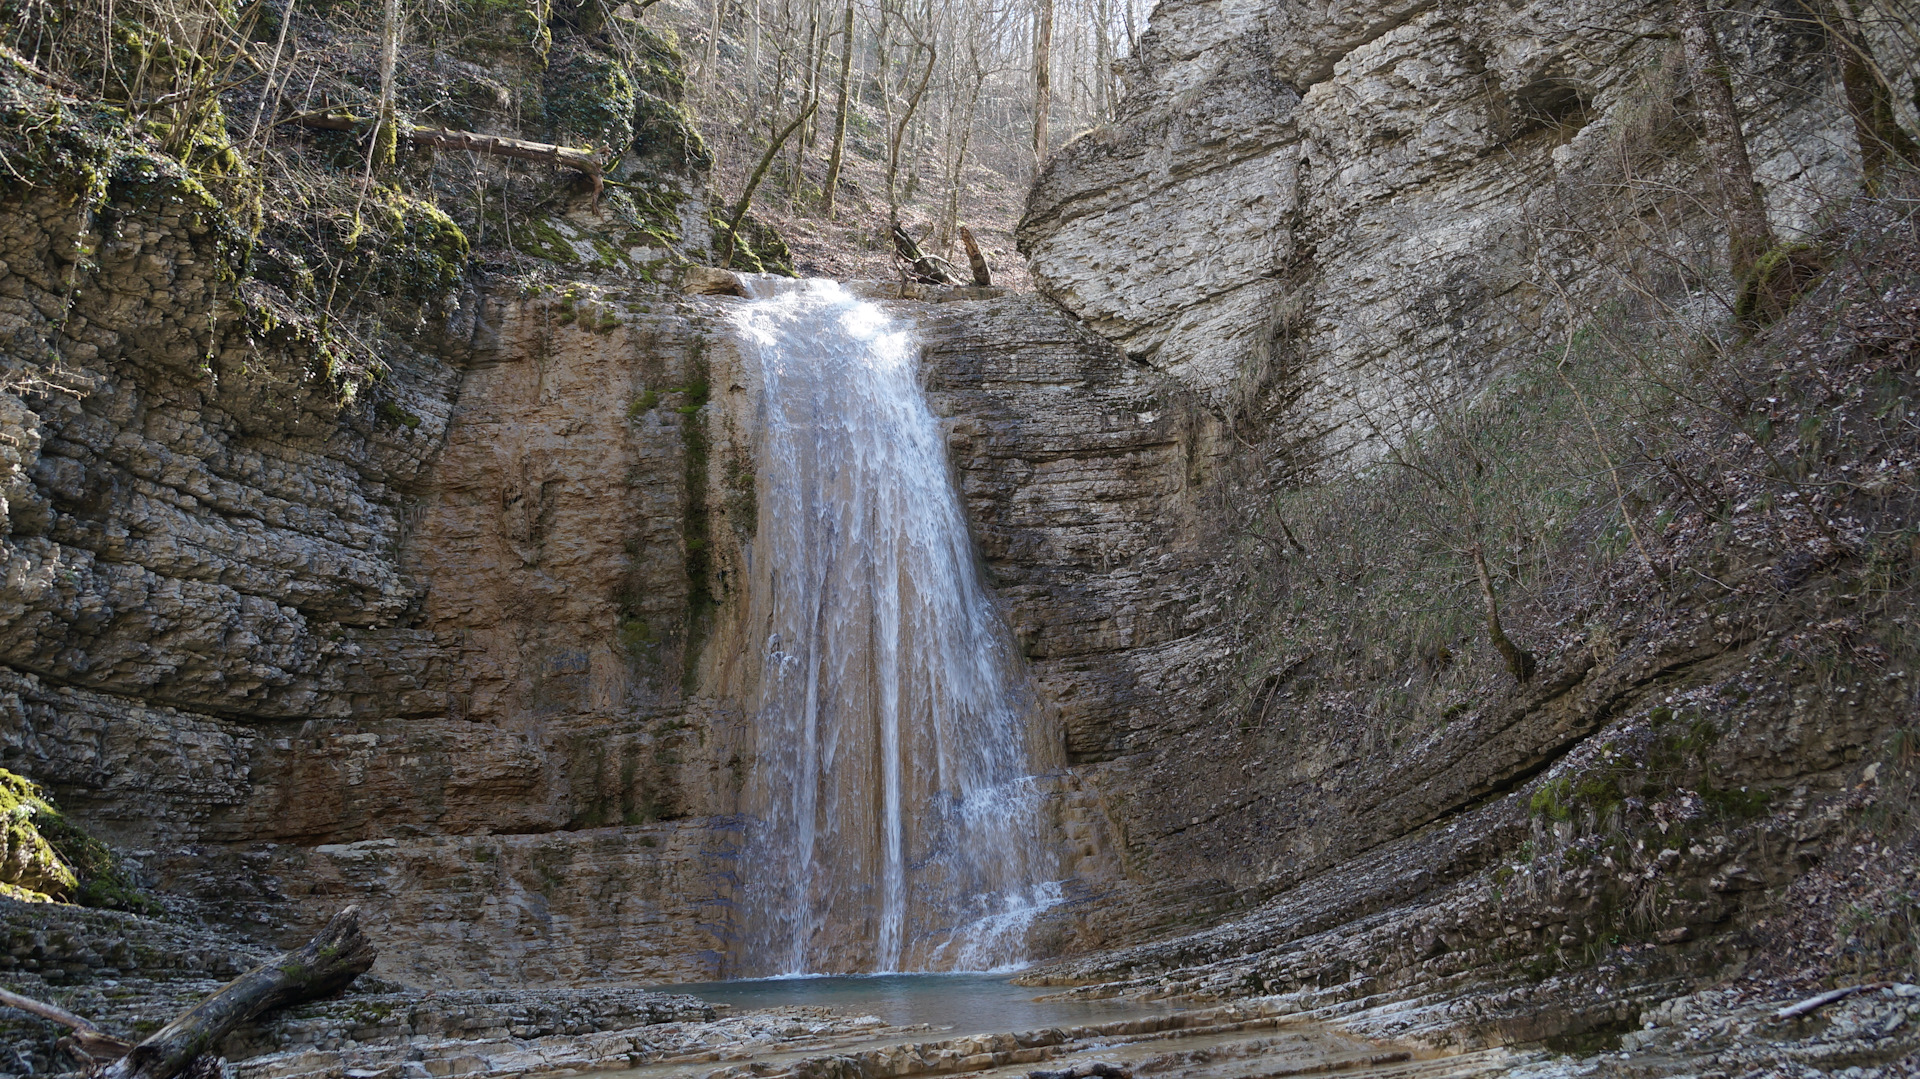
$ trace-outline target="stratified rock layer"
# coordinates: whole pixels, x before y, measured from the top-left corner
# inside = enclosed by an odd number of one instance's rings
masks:
[[[1059,150],[1033,189],[1020,237],[1038,286],[1136,358],[1169,373],[1258,437],[1281,468],[1292,473],[1363,456],[1502,363],[1548,349],[1565,336],[1568,294],[1585,304],[1622,286],[1593,254],[1623,238],[1620,223],[1587,213],[1595,185],[1623,187],[1622,166],[1686,189],[1699,187],[1690,129],[1671,104],[1686,88],[1668,3],[1541,0],[1503,5],[1392,0],[1345,4],[1171,0],[1160,5],[1126,68],[1128,91],[1118,119]],[[1811,211],[1856,183],[1851,131],[1820,36],[1789,16],[1767,17],[1755,8],[1727,21],[1755,168],[1777,226],[1790,237],[1816,228]],[[1657,221],[1679,247],[1702,243],[1714,230],[1711,207],[1694,204]],[[1652,114],[1668,144],[1644,154],[1633,143]]]

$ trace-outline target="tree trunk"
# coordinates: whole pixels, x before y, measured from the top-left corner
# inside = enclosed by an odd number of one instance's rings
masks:
[[[1730,70],[1703,0],[1682,0],[1680,7],[1683,43],[1692,83],[1707,130],[1707,153],[1721,194],[1728,225],[1730,265],[1735,277],[1745,277],[1762,254],[1775,244],[1763,202],[1758,192],[1733,93]]]
[[[843,32],[843,50],[838,77],[836,111],[832,144],[823,197],[822,211],[829,218],[833,217],[843,156],[850,104],[850,91],[852,64],[855,45],[855,0],[848,0],[844,9]]]
[[[1501,654],[1511,674],[1521,683],[1527,683],[1534,673],[1537,661],[1531,652],[1520,648],[1507,636],[1500,621],[1497,601],[1481,546],[1476,542],[1469,550],[1476,572],[1485,610],[1489,636],[1496,648]]]
[[[917,86],[905,101],[903,113],[894,127],[889,144],[887,176],[890,222],[898,223],[900,199],[898,180],[903,142],[908,129],[930,82],[937,60],[937,52],[933,46],[916,44],[916,48],[907,61],[907,71],[911,71],[914,58],[923,47],[927,54],[927,66]]]
[[[1892,91],[1870,50],[1861,26],[1858,0],[1830,0],[1829,14],[1821,19],[1833,39],[1841,70],[1843,85],[1860,150],[1864,179],[1869,192],[1878,193],[1888,168],[1902,164],[1910,166],[1920,164],[1920,148],[1899,125],[1893,109]]]
[[[816,104],[810,102],[771,142],[748,181],[729,219],[726,252],[722,260],[722,267],[730,267],[736,248],[737,230],[749,207],[754,193],[775,158],[786,141],[813,113]]]
[[[102,1079],[172,1079],[234,1028],[270,1010],[326,997],[343,989],[372,965],[378,953],[360,931],[356,907],[341,910],[308,944],[245,973],[137,1045],[100,1073]]]
[[[397,63],[400,17],[400,0],[386,0],[381,42],[379,111],[371,149],[373,167],[381,169],[392,167],[396,159],[398,125],[396,111],[395,70]]]
[[[1097,0],[1095,11],[1096,24],[1095,35],[1095,81],[1096,107],[1099,121],[1103,123],[1112,120],[1115,112],[1115,94],[1112,79],[1112,44],[1109,32],[1111,17],[1108,0]]]
[[[124,1056],[133,1046],[106,1033],[92,1022],[56,1006],[0,989],[0,1005],[24,1011],[67,1027],[74,1032],[59,1044],[81,1058],[93,1062],[114,1060]]]
[[[1050,67],[1053,31],[1053,0],[1037,0],[1033,63],[1034,87],[1034,110],[1032,138],[1033,173],[1037,177],[1049,150],[1048,117],[1051,105],[1051,71]]]
[[[958,225],[960,191],[963,183],[966,163],[986,72],[980,68],[976,56],[970,90],[958,136],[957,145],[946,180],[948,193],[946,211],[942,221],[937,246],[944,250],[950,250],[950,242],[955,229]]]
[[[542,162],[581,171],[593,181],[596,199],[602,190],[604,171],[600,162],[585,150],[477,133],[434,128],[412,128],[402,136],[413,143]],[[349,115],[309,114],[292,117],[287,121],[308,128],[351,132],[361,129],[367,121]]]

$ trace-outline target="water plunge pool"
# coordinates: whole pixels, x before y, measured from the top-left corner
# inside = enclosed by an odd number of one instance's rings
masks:
[[[928,1026],[944,1034],[960,1035],[1081,1026],[1181,1011],[1177,1003],[1116,1000],[1055,1001],[1034,999],[1054,990],[1012,985],[1010,974],[963,973],[947,974],[906,973],[846,976],[809,976],[661,986],[658,991],[687,994],[743,1012],[789,1006],[823,1006],[847,1016],[873,1015],[893,1027]]]

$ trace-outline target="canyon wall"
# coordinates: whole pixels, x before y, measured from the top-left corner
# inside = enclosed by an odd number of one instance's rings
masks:
[[[1718,22],[1761,195],[1784,250],[1833,250],[1835,271],[1777,330],[1735,310],[1722,209],[1702,152],[1703,129],[1669,3],[1306,3],[1164,0],[1130,60],[1119,117],[1056,152],[1033,189],[1020,240],[1042,293],[1201,401],[1225,432],[1189,550],[1210,552],[1164,612],[1185,629],[1140,652],[1122,698],[1142,721],[1081,771],[1099,779],[1131,881],[1060,920],[1069,947],[1134,946],[1030,973],[1026,980],[1102,993],[1295,994],[1304,1010],[1440,992],[1474,1000],[1381,1020],[1380,1031],[1522,1040],[1635,1025],[1641,1004],[1728,972],[1837,970],[1874,951],[1827,920],[1850,878],[1866,923],[1898,922],[1900,865],[1873,853],[1909,834],[1870,807],[1907,798],[1897,747],[1912,697],[1902,660],[1861,665],[1833,633],[1844,620],[1885,655],[1906,656],[1903,592],[1870,609],[1852,607],[1876,541],[1811,541],[1795,526],[1755,529],[1807,469],[1873,469],[1906,459],[1907,435],[1876,426],[1883,443],[1836,440],[1873,369],[1870,323],[1911,329],[1912,247],[1897,206],[1859,202],[1860,157],[1831,36],[1801,4],[1735,4]],[[1889,522],[1912,470],[1895,463],[1895,485],[1818,512]],[[1786,414],[1803,426],[1766,466],[1739,464]],[[1643,378],[1716,403],[1646,405],[1623,389]],[[1505,629],[1531,651],[1503,661],[1484,628],[1498,601]],[[1913,71],[1911,44],[1880,42],[1886,71]],[[1874,295],[1875,316],[1846,314],[1849,289]],[[1203,932],[1172,932],[1237,907],[1248,911]],[[1914,129],[1910,85],[1890,108]],[[1561,459],[1588,478],[1541,479]]]
[[[704,979],[725,974],[741,837],[738,797],[753,759],[738,701],[741,581],[754,524],[755,385],[724,324],[731,297],[691,298],[668,286],[590,277],[563,263],[542,280],[459,292],[384,343],[378,376],[344,389],[317,371],[299,347],[227,314],[239,266],[220,209],[183,174],[115,178],[98,212],[30,193],[8,204],[8,336],[19,343],[4,416],[8,426],[4,766],[47,785],[70,815],[112,843],[157,895],[266,944],[302,932],[347,901],[367,908],[384,943],[380,974],[429,986]],[[1188,398],[1036,299],[894,304],[898,316],[922,322],[937,409],[954,418],[953,460],[1023,637],[1058,702],[1069,751],[1098,756],[1134,719],[1111,688],[1136,678],[1125,650],[1168,641],[1180,627],[1151,614],[1155,595],[1178,587],[1180,558],[1160,528],[1205,470],[1217,436]],[[1063,778],[1049,814],[1074,837],[1071,874],[1094,881],[1119,877],[1098,796]],[[65,238],[98,257],[76,262]]]
[[[1167,0],[1124,67],[1127,89],[1119,120],[1078,137],[1053,157],[1031,194],[1021,240],[1040,288],[1137,359],[1169,373],[1260,435],[1280,469],[1304,473],[1354,458],[1510,362],[1551,349],[1567,335],[1570,295],[1578,308],[1624,287],[1606,266],[1643,248],[1653,196],[1629,190],[1637,179],[1700,191],[1696,119],[1674,105],[1688,90],[1670,2],[1606,4],[1559,0],[1497,5],[1400,0],[1335,5]],[[1789,238],[1817,231],[1816,211],[1857,184],[1855,140],[1825,40],[1799,5],[1741,5],[1723,21],[1756,174],[1778,229]],[[1694,196],[1658,211],[1656,247],[1704,252],[1716,210]]]
[[[1048,781],[1070,894],[1036,938],[1048,952],[1105,952],[1033,976],[1144,993],[1304,993],[1308,1003],[1480,987],[1479,1015],[1519,1038],[1628,1021],[1627,994],[1675,990],[1714,966],[1792,950],[1766,930],[1896,772],[1887,738],[1910,698],[1895,615],[1860,598],[1891,593],[1874,542],[1914,484],[1904,451],[1870,454],[1782,404],[1820,379],[1730,333],[1724,378],[1809,456],[1885,475],[1823,527],[1770,477],[1754,428],[1674,407],[1643,421],[1685,434],[1659,459],[1592,464],[1584,487],[1520,506],[1546,538],[1492,553],[1479,577],[1538,666],[1510,673],[1482,635],[1468,540],[1445,532],[1451,495],[1364,468],[1485,404],[1548,419],[1491,465],[1570,454],[1592,415],[1501,381],[1543,355],[1564,358],[1599,317],[1690,340],[1726,325],[1724,243],[1668,4],[1389,2],[1343,5],[1165,0],[1129,62],[1121,118],[1059,151],[1036,184],[1022,239],[1045,295],[887,301],[921,331],[925,380],[979,544],[1069,764]],[[0,592],[0,765],[45,783],[75,818],[112,842],[174,911],[277,944],[349,901],[367,907],[383,945],[382,975],[427,986],[704,979],[726,975],[750,743],[736,702],[741,570],[753,532],[753,376],[727,342],[728,296],[684,296],[667,269],[713,256],[698,154],[621,182],[665,182],[675,234],[639,236],[579,184],[547,180],[539,215],[501,224],[517,249],[469,275],[410,248],[427,279],[393,290],[371,359],[316,350],[320,315],[260,282],[228,211],[187,172],[137,145],[98,163],[99,200],[56,186],[10,185],[0,206],[6,588]],[[1860,168],[1830,41],[1785,4],[1741,6],[1721,23],[1758,174],[1780,237],[1837,253],[1886,223],[1845,205]],[[1863,271],[1838,272],[1790,330],[1811,335],[1847,289],[1889,299],[1818,331],[1890,355],[1906,294]],[[1311,622],[1377,591],[1371,623]],[[1873,423],[1906,414],[1822,384]],[[0,71],[10,103],[48,95]],[[1469,619],[1427,632],[1436,607]]]

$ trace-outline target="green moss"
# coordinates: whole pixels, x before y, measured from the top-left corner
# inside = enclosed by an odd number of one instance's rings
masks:
[[[713,159],[688,111],[675,101],[654,94],[641,92],[634,97],[632,152],[636,155],[690,175],[703,172],[712,166]]]
[[[1780,244],[1762,255],[1743,284],[1735,305],[1735,317],[1742,322],[1762,326],[1783,317],[1797,299],[1829,266],[1828,256],[1818,245],[1802,242]]]
[[[381,401],[376,411],[380,419],[387,424],[407,427],[416,430],[422,423],[421,418],[403,409],[392,401]]]
[[[1530,801],[1531,812],[1535,815],[1559,822],[1569,821],[1573,813],[1572,796],[1573,786],[1571,780],[1563,777],[1550,780],[1537,789]]]
[[[525,55],[544,63],[553,45],[551,0],[453,0],[442,9],[450,41],[457,53],[485,58],[505,53]]]
[[[551,65],[542,83],[546,133],[557,143],[577,146],[583,144],[614,156],[627,150],[635,136],[636,92],[624,64],[599,52],[583,49],[568,53]]]
[[[627,415],[630,420],[636,420],[659,404],[660,397],[656,391],[649,389],[632,398],[628,408]]]
[[[726,511],[733,528],[742,535],[753,536],[757,528],[757,479],[750,460],[746,455],[736,452],[728,458],[726,470]]]
[[[1699,791],[1703,801],[1723,816],[1734,819],[1752,819],[1765,815],[1771,802],[1772,791],[1748,788],[1722,790],[1707,785]]]
[[[42,826],[58,815],[36,786],[23,777],[0,770],[0,838],[4,859],[0,861],[0,883],[11,898],[42,902],[70,898],[80,882],[73,870],[59,855],[43,833]]]
[[[701,412],[710,395],[709,369],[703,350],[697,345],[689,363],[693,376],[688,385],[674,392],[684,395],[685,403],[674,410],[684,417],[681,426],[684,455],[684,479],[687,503],[682,526],[685,571],[689,586],[686,643],[682,672],[683,691],[693,692],[697,675],[696,658],[718,603],[712,577],[710,499],[708,484],[710,445],[706,418]]]
[[[1584,778],[1575,785],[1573,793],[1574,798],[1594,808],[1603,814],[1622,803],[1623,799],[1617,782],[1612,777],[1595,775]]]
[[[159,908],[135,887],[109,849],[66,818],[35,783],[14,773],[0,769],[0,814],[4,814],[6,856],[0,863],[0,890],[14,898],[69,901],[80,905],[152,913]]]
[[[642,650],[659,643],[659,638],[645,619],[636,615],[627,615],[618,620],[617,638],[622,648],[630,655],[639,654]]]
[[[791,252],[776,230],[760,221],[749,213],[742,221],[733,245],[729,266],[741,270],[794,276]],[[729,226],[725,217],[716,211],[712,216],[714,257],[723,261],[728,249]]]
[[[357,283],[367,292],[404,298],[417,305],[431,303],[454,291],[464,278],[471,247],[462,230],[439,207],[388,188],[364,211],[368,219],[356,240]]]

